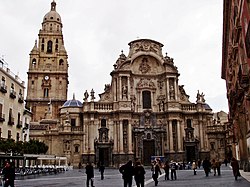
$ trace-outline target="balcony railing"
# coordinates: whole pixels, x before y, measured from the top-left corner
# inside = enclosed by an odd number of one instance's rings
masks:
[[[14,118],[12,116],[11,118],[8,122],[8,125],[14,125]]]
[[[22,126],[22,121],[19,121],[17,124],[17,128],[21,128]]]
[[[20,93],[18,97],[18,102],[21,103],[23,103],[24,102],[24,98]]]
[[[0,122],[4,122],[5,120],[5,114],[1,113],[0,114]]]
[[[16,98],[16,93],[12,88],[10,91],[10,97],[14,99]]]
[[[80,126],[73,126],[72,128],[71,126],[71,131],[74,132],[79,132],[83,131],[83,128]]]
[[[7,85],[6,85],[3,83],[1,83],[1,86],[0,91],[3,93],[7,93]]]
[[[95,103],[94,105],[94,109],[97,110],[113,110],[113,103]]]
[[[181,107],[183,111],[195,111],[196,109],[196,105],[194,104],[182,104]]]

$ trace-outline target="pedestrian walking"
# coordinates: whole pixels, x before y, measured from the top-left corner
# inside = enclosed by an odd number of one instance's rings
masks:
[[[171,171],[171,180],[177,180],[176,170],[177,168],[177,164],[176,163],[172,161],[170,165]]]
[[[4,183],[4,187],[14,187],[15,173],[15,169],[10,162],[6,162],[5,166],[2,171],[3,179]]]
[[[169,180],[169,170],[170,168],[169,163],[167,160],[164,165],[165,176],[165,180]]]
[[[101,175],[101,180],[105,179],[104,178],[104,174],[105,166],[101,163],[99,167],[99,171]]]
[[[192,170],[194,171],[194,175],[196,175],[196,171],[197,167],[195,159],[192,164]]]
[[[205,161],[204,159],[202,166],[203,164],[203,167],[206,177],[210,176],[209,175],[210,170],[211,166],[211,162],[209,161],[207,157],[206,156]]]
[[[134,168],[132,164],[132,162],[130,159],[126,164],[122,165],[119,169],[119,171],[122,175],[122,177],[124,181],[124,187],[132,187],[132,180],[134,173]]]
[[[201,161],[202,160],[198,159],[198,164],[197,162],[198,165],[199,170],[201,166]]]
[[[214,172],[214,176],[216,176],[216,164],[215,159],[212,159],[211,165],[211,169],[212,168]]]
[[[226,166],[227,168],[228,161],[226,157],[224,160],[225,167]]]
[[[144,167],[142,166],[140,161],[138,161],[135,163],[134,172],[134,177],[136,184],[137,187],[144,187],[145,173],[146,173]]]
[[[215,163],[218,176],[222,175],[221,174],[221,169],[220,171],[221,163],[220,161],[216,161],[216,163]]]
[[[86,186],[89,187],[89,182],[91,182],[91,187],[94,187],[94,169],[92,164],[91,163],[87,163],[86,168],[85,166],[87,177]]]
[[[158,184],[158,177],[160,173],[161,175],[161,171],[159,165],[156,161],[153,161],[151,170],[152,172],[152,177],[155,182],[155,186],[159,185]]]
[[[236,181],[238,177],[241,176],[240,174],[238,161],[233,157],[231,161],[232,171],[233,169],[233,174],[235,178]]]

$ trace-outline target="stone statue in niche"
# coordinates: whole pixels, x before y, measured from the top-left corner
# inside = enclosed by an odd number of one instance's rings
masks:
[[[131,110],[134,111],[135,111],[136,102],[136,98],[133,94],[130,99],[131,99]]]
[[[175,92],[174,94],[175,90],[174,92],[174,86],[172,85],[170,85],[169,92],[170,99],[173,100],[175,99]]]
[[[123,99],[127,99],[128,97],[127,98],[128,93],[128,89],[126,85],[123,85],[122,90],[122,97]]]
[[[160,101],[159,105],[159,109],[160,113],[162,111],[164,111],[164,101]]]
[[[106,142],[106,134],[107,133],[103,132],[102,137],[102,142]]]

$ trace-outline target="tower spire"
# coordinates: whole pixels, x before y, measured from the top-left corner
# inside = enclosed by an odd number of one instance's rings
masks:
[[[51,4],[51,11],[56,11],[56,2],[53,0],[53,2]]]

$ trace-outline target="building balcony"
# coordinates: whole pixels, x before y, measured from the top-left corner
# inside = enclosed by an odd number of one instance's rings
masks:
[[[4,122],[5,120],[5,114],[1,113],[0,114],[0,122]]]
[[[21,128],[22,126],[22,121],[19,121],[17,125],[17,128]]]
[[[2,83],[0,89],[1,92],[3,93],[7,93],[7,86],[6,85]]]
[[[18,97],[18,102],[21,103],[23,103],[24,102],[24,98],[20,93]]]
[[[8,122],[8,125],[14,125],[14,118],[12,116],[11,118]]]
[[[17,98],[16,97],[16,93],[12,88],[10,91],[10,97],[13,99]]]

